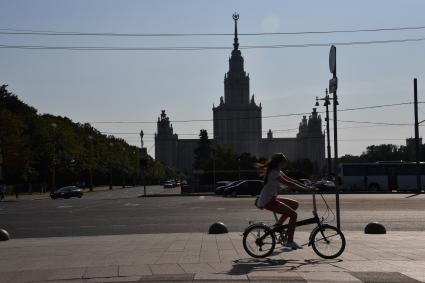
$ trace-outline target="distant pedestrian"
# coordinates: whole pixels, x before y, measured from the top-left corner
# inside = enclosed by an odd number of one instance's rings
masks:
[[[1,181],[0,183],[0,200],[3,200],[5,197],[5,186]]]

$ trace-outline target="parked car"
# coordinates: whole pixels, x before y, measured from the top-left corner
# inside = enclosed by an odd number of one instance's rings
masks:
[[[163,185],[164,188],[174,188],[175,187],[173,183],[171,182],[165,182]]]
[[[233,186],[239,183],[240,181],[241,183],[241,180],[237,180],[237,181],[230,182],[225,185],[220,186],[215,189],[215,194],[218,195],[222,195],[224,190],[228,187],[231,186]]]
[[[225,186],[233,182],[231,181],[217,181],[216,184],[216,188],[221,186]]]
[[[305,185],[306,186],[312,186],[313,184],[313,182],[309,179],[298,179],[298,181],[299,181]]]
[[[321,180],[314,183],[314,186],[320,191],[334,191],[335,189],[335,183],[332,181],[325,180]]]
[[[243,180],[235,185],[227,187],[223,192],[223,196],[230,196],[235,197],[239,195],[249,195],[254,196],[259,195],[264,185],[264,181],[260,180]]]
[[[63,187],[55,191],[50,193],[50,197],[53,199],[62,198],[68,199],[72,197],[76,197],[80,198],[83,196],[83,192],[79,187],[73,186],[66,186],[68,187]]]

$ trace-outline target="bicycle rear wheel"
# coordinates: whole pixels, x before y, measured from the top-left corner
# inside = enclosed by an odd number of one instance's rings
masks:
[[[264,225],[258,224],[259,225],[254,225],[250,227],[244,232],[243,241],[243,246],[246,252],[251,256],[255,258],[263,258],[269,256],[274,250],[276,243],[276,239],[274,233],[270,233],[270,228]]]
[[[314,231],[312,235],[312,247],[315,253],[321,257],[327,259],[332,259],[337,257],[341,255],[345,248],[346,243],[345,238],[342,232],[337,228],[333,226],[328,225],[324,225]]]

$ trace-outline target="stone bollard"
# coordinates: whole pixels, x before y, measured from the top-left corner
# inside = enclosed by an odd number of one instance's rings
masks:
[[[367,234],[386,234],[386,230],[384,226],[380,223],[376,222],[372,222],[372,223],[367,224],[364,230],[364,233]]]
[[[215,223],[214,223],[210,226],[208,234],[221,234],[228,233],[228,230],[225,224],[221,222],[217,222]]]
[[[10,235],[9,234],[6,230],[2,229],[0,229],[0,241],[6,241],[10,239]]]

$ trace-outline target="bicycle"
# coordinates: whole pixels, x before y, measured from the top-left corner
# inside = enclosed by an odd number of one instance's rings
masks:
[[[334,215],[333,211],[331,210],[322,194],[320,194],[327,208],[326,211],[320,219],[317,212],[316,195],[313,190],[313,217],[296,222],[296,227],[311,224],[317,224],[310,234],[308,244],[308,246],[312,246],[313,251],[319,256],[326,259],[332,259],[341,255],[345,248],[346,243],[344,235],[338,228],[328,224],[326,222],[330,215],[329,212]],[[288,224],[276,226],[268,226],[261,222],[248,225],[243,234],[243,246],[246,252],[251,256],[255,258],[263,258],[272,254],[275,248],[277,242],[281,243],[284,247],[287,241],[287,232]],[[276,220],[277,220],[277,214],[273,213]]]

